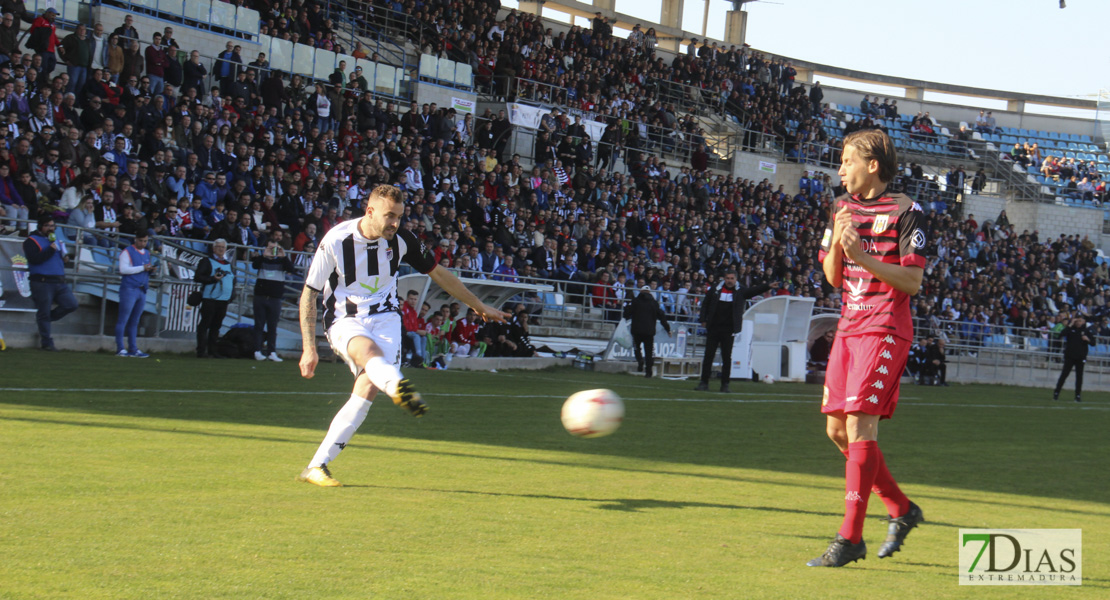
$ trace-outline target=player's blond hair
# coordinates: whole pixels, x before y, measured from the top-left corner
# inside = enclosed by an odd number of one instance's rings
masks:
[[[403,197],[400,189],[392,185],[383,184],[375,187],[369,196],[367,203],[367,209],[371,206],[375,200],[380,199],[388,200],[395,203],[399,203],[403,202]]]

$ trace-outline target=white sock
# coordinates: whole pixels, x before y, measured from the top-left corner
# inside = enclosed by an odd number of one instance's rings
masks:
[[[364,420],[372,403],[365,398],[352,394],[347,402],[335,416],[324,439],[309,465],[310,467],[326,465],[335,459],[355,433]]]
[[[364,370],[368,378],[373,385],[380,390],[388,394],[395,389],[396,385],[403,377],[400,370],[394,365],[382,357],[374,357],[369,360],[365,366]]]

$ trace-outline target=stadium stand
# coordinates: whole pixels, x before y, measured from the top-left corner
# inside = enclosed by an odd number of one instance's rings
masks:
[[[901,115],[891,104],[856,106],[823,103],[813,90],[794,84],[789,63],[744,47],[700,46],[667,62],[656,58],[650,36],[619,39],[598,25],[555,33],[535,15],[501,10],[497,1],[348,3],[248,1],[243,8],[257,12],[258,39],[302,45],[313,51],[312,71],[246,63],[248,56],[199,57],[208,73],[198,77],[187,48],[149,44],[153,31],[136,31],[140,45],[118,49],[91,33],[83,42],[102,55],[91,61],[88,82],[70,95],[65,57],[53,71],[43,69],[40,58],[10,48],[11,63],[0,64],[0,97],[12,142],[0,155],[19,177],[11,183],[32,217],[45,211],[66,220],[78,200],[90,195],[96,204],[96,237],[109,239],[147,229],[182,251],[203,251],[206,242],[223,236],[238,248],[239,261],[280,231],[281,244],[291,252],[310,251],[330,226],[359,214],[362,202],[375,184],[394,184],[406,191],[405,224],[435,250],[442,264],[475,278],[554,283],[559,291],[534,299],[549,308],[595,310],[624,297],[623,286],[651,285],[666,310],[686,322],[695,321],[701,294],[728,268],[737,268],[744,283],[782,281],[781,293],[814,297],[818,310],[836,311],[841,298],[825,283],[815,255],[836,188],[827,174],[786,185],[741,178],[717,169],[729,136],[738,141],[730,151],[773,149],[787,160],[827,167],[838,165],[840,139],[857,127],[884,127],[907,158],[896,186],[920,199],[928,215],[930,261],[925,287],[914,308],[920,327],[968,346],[1048,349],[1054,330],[1072,314],[1086,314],[1110,337],[1106,260],[1089,240],[1071,236],[1043,240],[1037,232],[1016,231],[1003,214],[981,222],[961,213],[961,195],[983,189],[984,170],[928,173],[911,159],[935,157],[947,162],[989,158],[1021,165],[1022,180],[1045,198],[1061,196],[1070,204],[1101,207],[1110,160],[1089,137],[937,121],[928,115]],[[411,103],[406,76],[477,89],[484,98],[528,101],[559,109],[530,132],[527,157],[509,151],[508,139],[526,129],[493,112],[471,118],[446,107]],[[446,78],[409,59],[420,54],[473,69],[473,80]],[[366,62],[395,70],[394,86],[381,89],[353,68]],[[156,95],[148,84],[152,63],[178,61],[163,72],[167,90]],[[600,120],[605,134],[591,140],[580,118]],[[233,42],[245,34],[237,22],[218,31]],[[395,60],[366,51],[393,42]],[[114,243],[90,256],[110,266]],[[212,28],[182,15],[180,26]],[[314,68],[319,57],[332,60],[326,69]],[[346,72],[335,68],[350,51]],[[302,271],[310,256],[296,259]]]

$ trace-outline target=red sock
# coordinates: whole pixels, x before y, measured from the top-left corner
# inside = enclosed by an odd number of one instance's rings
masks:
[[[877,442],[872,441],[849,442],[848,459],[845,470],[846,479],[845,516],[839,534],[853,543],[860,543],[868,501],[879,464],[879,452]]]
[[[872,490],[884,503],[890,517],[899,517],[909,513],[910,501],[902,492],[887,468],[884,455],[877,449],[879,464],[876,473]]]
[[[880,463],[875,476],[872,492],[879,496],[886,506],[888,513],[891,517],[898,517],[908,513],[910,502],[902,492],[890,473],[885,462],[885,458],[880,449],[878,454]],[[845,449],[842,453],[847,460],[849,452]]]

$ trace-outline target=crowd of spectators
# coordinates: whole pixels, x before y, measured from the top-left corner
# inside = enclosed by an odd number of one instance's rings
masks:
[[[0,149],[0,197],[6,209],[23,205],[31,218],[44,211],[111,234],[151,233],[262,247],[272,240],[285,249],[310,253],[331,226],[360,214],[369,191],[377,184],[394,184],[406,191],[404,225],[433,248],[441,265],[477,276],[507,280],[536,277],[563,281],[573,300],[593,305],[616,319],[629,287],[650,286],[666,312],[695,321],[700,297],[727,268],[737,269],[742,286],[780,281],[779,293],[815,297],[819,308],[837,310],[841,298],[825,283],[815,255],[836,189],[828,175],[807,176],[788,186],[715,174],[695,165],[666,166],[659,155],[664,147],[637,146],[625,156],[629,174],[615,173],[600,158],[576,155],[573,140],[582,138],[581,121],[561,113],[545,119],[534,165],[508,153],[506,141],[512,128],[502,111],[475,119],[432,104],[399,107],[360,88],[358,71],[339,71],[335,80],[311,86],[301,78],[220,57],[210,87],[201,75],[178,83],[167,71],[156,93],[147,60],[111,84],[114,74],[92,63],[85,84],[68,93],[72,80],[66,69],[45,70],[43,56],[14,50],[0,67],[0,108],[7,118],[6,148]],[[795,140],[819,140],[824,104],[782,76],[790,67],[744,48],[698,47],[667,65],[651,58],[651,43],[621,40],[580,27],[552,39],[532,16],[516,13],[496,21],[495,2],[478,1],[423,4],[423,14],[451,19],[441,28],[446,50],[468,49],[490,65],[491,77],[505,55],[534,63],[527,75],[563,82],[579,105],[604,115],[670,124],[668,107],[643,90],[673,82],[694,85],[750,125],[777,130],[789,119],[798,123]],[[924,291],[914,301],[921,325],[945,334],[945,319],[968,324],[954,335],[982,336],[983,326],[1003,324],[1029,331],[1048,330],[1075,312],[1107,327],[1106,265],[1097,263],[1091,242],[1067,237],[1043,242],[1035,232],[1016,233],[1003,216],[981,224],[953,209],[959,197],[946,197],[913,167],[906,168],[896,185],[922,199],[928,215],[930,261]],[[262,11],[276,27],[320,12],[296,2]],[[138,31],[116,39],[155,39],[144,53],[174,50],[172,33]],[[183,72],[198,73],[196,53],[177,52]],[[96,26],[92,35],[71,43],[96,44],[104,29]],[[295,257],[294,267],[304,270],[310,257]]]

